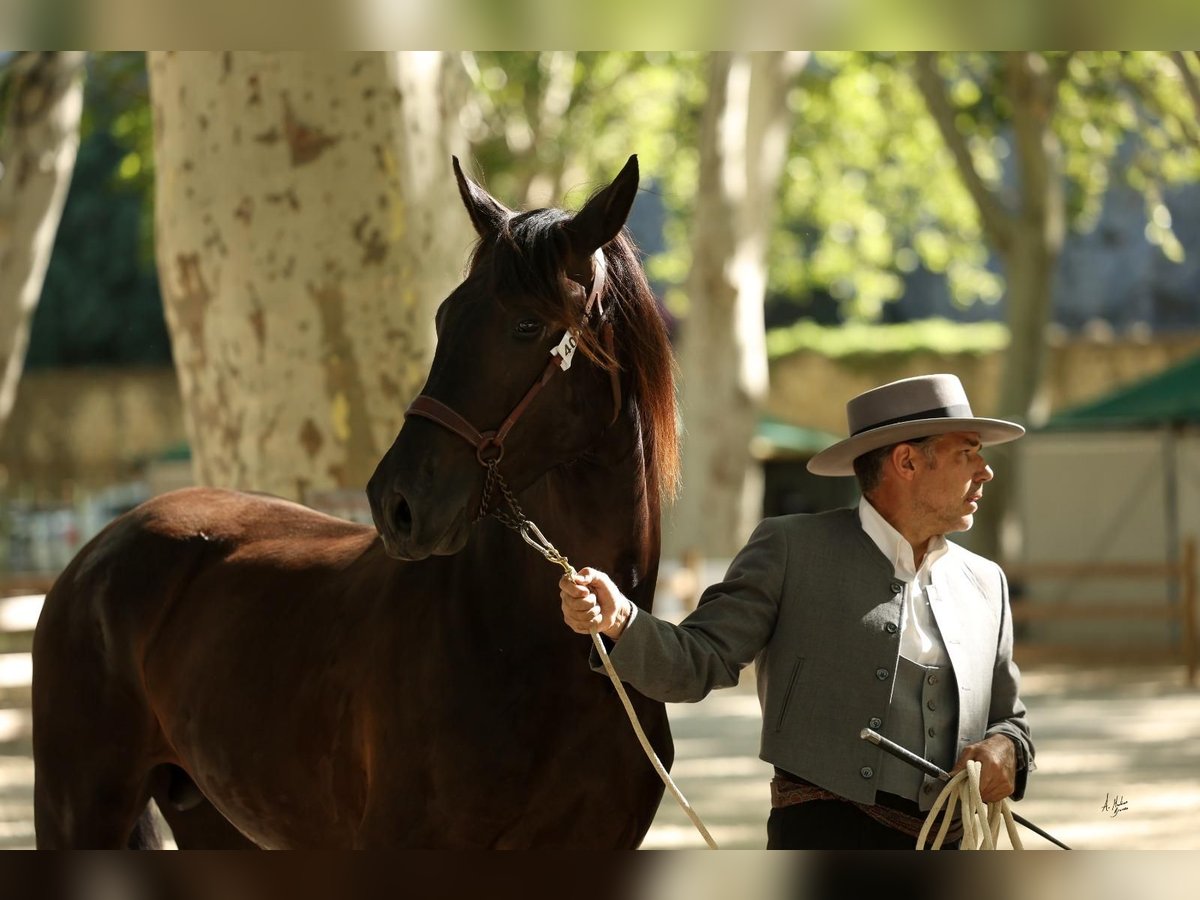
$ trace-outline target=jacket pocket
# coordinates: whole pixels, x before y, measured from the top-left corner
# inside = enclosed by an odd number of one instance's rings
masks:
[[[804,666],[805,661],[805,657],[798,657],[793,665],[792,671],[779,710],[775,727],[776,732],[781,731],[785,717],[793,696],[799,677]]]

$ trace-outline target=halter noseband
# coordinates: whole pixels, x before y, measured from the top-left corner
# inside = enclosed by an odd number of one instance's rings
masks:
[[[481,465],[493,471],[504,455],[504,442],[511,430],[556,371],[569,369],[577,344],[572,329],[567,329],[560,341],[550,352],[551,358],[542,373],[529,389],[521,400],[497,429],[481,433],[459,413],[444,403],[424,393],[413,399],[404,416],[420,416],[441,425],[461,437],[475,448],[477,459]],[[594,308],[598,311],[602,339],[607,353],[613,357],[613,332],[611,322],[605,321],[601,298],[606,282],[607,266],[601,249],[593,253],[593,277],[581,324],[586,324]],[[614,411],[610,425],[616,421],[621,405],[619,380],[615,369],[610,372]],[[484,504],[488,501],[485,493]]]

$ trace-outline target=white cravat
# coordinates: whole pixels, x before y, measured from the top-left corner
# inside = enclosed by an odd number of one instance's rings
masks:
[[[935,590],[931,582],[932,567],[949,551],[944,536],[936,536],[931,540],[919,570],[915,567],[912,545],[863,497],[859,504],[859,515],[862,528],[892,564],[895,578],[904,584],[900,653],[906,660],[928,666],[945,665],[950,661],[930,604]]]

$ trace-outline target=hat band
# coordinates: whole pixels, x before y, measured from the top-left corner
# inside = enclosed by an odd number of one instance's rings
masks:
[[[851,436],[855,436],[864,432],[891,425],[918,420],[940,418],[972,418],[973,414],[968,404],[958,404],[950,406],[934,408],[879,422],[871,423],[853,432]]]

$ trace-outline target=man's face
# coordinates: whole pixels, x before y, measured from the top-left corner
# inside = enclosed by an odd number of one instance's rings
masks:
[[[993,478],[993,472],[982,457],[979,434],[974,432],[960,432],[943,435],[932,439],[927,443],[933,446],[933,461],[926,460],[924,453],[918,455],[920,469],[914,483],[914,510],[932,533],[943,534],[964,531],[970,529],[981,498],[983,485]]]

